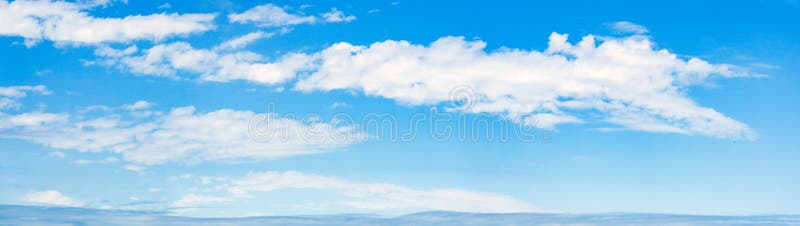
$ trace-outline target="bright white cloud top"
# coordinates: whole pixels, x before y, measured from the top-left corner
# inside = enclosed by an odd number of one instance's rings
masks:
[[[614,124],[633,130],[705,135],[719,138],[740,139],[754,139],[755,135],[747,125],[727,117],[710,108],[700,106],[685,95],[687,87],[708,81],[711,77],[735,77],[749,74],[732,70],[729,65],[715,65],[696,58],[684,60],[666,50],[655,49],[653,43],[645,36],[635,36],[620,38],[603,38],[599,44],[594,36],[588,35],[575,45],[567,42],[567,35],[552,33],[548,47],[545,51],[506,49],[490,52],[485,51],[486,42],[478,41],[466,41],[460,37],[444,37],[427,46],[414,44],[404,41],[385,41],[366,46],[338,43],[317,54],[317,69],[296,83],[296,89],[306,91],[320,90],[325,91],[343,89],[360,91],[366,94],[388,98],[412,105],[435,104],[448,101],[455,86],[465,86],[471,89],[471,105],[465,111],[475,113],[493,113],[506,115],[549,130],[560,123],[578,123],[597,120]],[[603,113],[599,119],[586,116],[586,111]]]
[[[213,22],[216,14],[167,14],[133,15],[122,18],[102,18],[91,16],[87,11],[90,6],[75,3],[60,1],[16,1],[10,2],[3,0],[0,4],[0,35],[9,36],[20,36],[26,39],[26,45],[32,45],[41,40],[49,40],[60,43],[94,44],[106,42],[124,42],[143,39],[150,40],[164,39],[171,36],[203,32],[215,28]]]

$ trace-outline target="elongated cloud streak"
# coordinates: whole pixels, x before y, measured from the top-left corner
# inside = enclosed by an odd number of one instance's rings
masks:
[[[493,213],[514,212],[532,212],[540,210],[525,202],[506,195],[458,189],[438,189],[420,190],[398,185],[382,183],[369,183],[355,182],[327,176],[291,171],[282,172],[272,171],[265,172],[252,172],[241,178],[236,179],[224,178],[207,179],[211,182],[221,182],[217,187],[229,192],[235,198],[240,199],[258,195],[260,193],[286,189],[310,189],[322,191],[332,191],[348,197],[349,201],[338,204],[369,210],[404,210],[408,211],[433,210],[459,211],[466,212],[489,212]],[[188,195],[180,200],[196,200],[196,196]],[[228,200],[232,198],[219,197],[210,199],[214,201]]]
[[[95,44],[105,42],[123,42],[142,39],[155,40],[177,35],[203,32],[215,28],[213,24],[214,14],[167,14],[133,15],[122,18],[100,18],[89,15],[84,5],[61,1],[18,1],[8,2],[4,0],[0,2],[0,35],[11,36],[19,36],[26,39],[26,45],[32,45],[41,40],[50,40],[55,42],[89,44]]]
[[[233,13],[228,15],[229,21],[235,23],[254,23],[258,26],[263,27],[280,27],[297,25],[302,24],[329,23],[337,23],[350,22],[356,19],[356,17],[352,15],[345,15],[344,12],[340,11],[333,7],[330,12],[322,13],[318,16],[308,15],[302,15],[302,13],[291,13],[286,11],[287,7],[280,7],[276,5],[267,3],[269,4],[258,5],[241,13]]]
[[[248,111],[240,111],[229,109],[221,109],[209,112],[197,112],[193,106],[176,108],[164,113],[142,109],[148,107],[145,101],[121,107],[129,111],[130,119],[120,118],[118,114],[90,117],[60,113],[31,112],[19,114],[9,114],[0,112],[0,137],[22,139],[54,148],[87,152],[109,152],[121,154],[124,160],[135,164],[152,165],[172,162],[195,163],[209,161],[268,159],[330,151],[357,141],[363,137],[351,127],[342,127],[320,122],[304,122],[289,118],[282,118],[272,114],[270,120],[261,122],[264,126],[258,128],[272,134],[272,138],[256,141],[249,136],[250,123],[255,113]],[[135,165],[128,165],[126,169],[139,171],[145,168]],[[358,137],[344,137],[339,134],[354,135]]]

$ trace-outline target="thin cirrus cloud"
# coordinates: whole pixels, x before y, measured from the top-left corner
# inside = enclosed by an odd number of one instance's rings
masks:
[[[214,50],[236,50],[241,49],[261,39],[272,37],[276,33],[272,32],[268,32],[259,31],[253,32],[237,37],[231,39],[222,43],[214,47]],[[288,30],[283,31],[288,33]]]
[[[609,24],[609,27],[615,31],[622,33],[644,34],[649,32],[649,30],[645,27],[641,25],[637,24],[627,21],[618,21]]]
[[[439,189],[420,190],[398,185],[383,183],[367,183],[350,181],[334,177],[291,171],[267,171],[265,172],[251,172],[240,178],[204,178],[204,184],[225,191],[227,195],[210,196],[206,195],[188,194],[171,204],[176,207],[199,207],[222,202],[233,202],[239,200],[253,198],[256,194],[286,189],[307,189],[328,192],[334,192],[347,198],[346,201],[338,202],[333,204],[368,210],[410,211],[431,210],[495,213],[518,212],[538,212],[543,211],[525,202],[509,196],[485,192],[449,188]]]
[[[240,13],[233,13],[228,15],[229,22],[242,24],[249,23],[253,23],[260,27],[277,27],[290,26],[302,24],[329,23],[336,23],[349,22],[354,20],[357,18],[352,15],[347,15],[333,7],[330,12],[323,13],[318,16],[310,15],[302,15],[302,13],[298,13],[294,14],[286,11],[287,7],[282,7],[272,4],[262,4],[264,5],[259,5]]]
[[[125,42],[135,40],[156,40],[178,35],[204,32],[215,28],[213,21],[216,16],[215,14],[167,14],[133,15],[122,18],[106,18],[92,17],[87,11],[93,6],[62,1],[16,1],[10,2],[3,0],[0,4],[0,35],[7,36],[19,36],[25,38],[25,45],[30,46],[42,40],[50,40],[58,43],[81,44],[95,44],[107,42]]]
[[[479,41],[467,41],[460,37],[443,37],[427,46],[403,41],[388,40],[363,46],[346,43],[337,43],[317,53],[290,53],[273,62],[264,61],[260,55],[246,51],[220,54],[211,50],[193,48],[187,43],[182,42],[158,45],[139,54],[133,51],[126,54],[105,54],[107,64],[121,66],[137,74],[174,75],[181,71],[199,75],[200,80],[222,82],[242,80],[271,85],[297,79],[293,89],[306,92],[313,91],[354,90],[412,105],[433,105],[448,101],[455,86],[469,87],[470,105],[466,112],[502,114],[520,122],[551,130],[560,124],[575,123],[599,123],[612,125],[601,130],[629,130],[674,133],[691,135],[695,134],[727,139],[756,139],[756,134],[745,124],[730,118],[710,108],[701,106],[689,98],[685,91],[694,85],[710,83],[717,78],[725,78],[757,76],[739,67],[723,64],[712,64],[698,58],[683,59],[666,50],[656,48],[647,36],[635,35],[617,38],[597,38],[589,34],[575,44],[567,42],[568,35],[553,33],[549,38],[549,46],[545,51],[515,49],[485,50],[486,43]]]
[[[271,159],[299,155],[329,152],[366,138],[351,126],[341,126],[315,121],[303,121],[290,118],[282,118],[270,112],[270,120],[259,122],[264,124],[255,128],[264,134],[269,133],[270,137],[254,141],[250,135],[254,112],[223,109],[207,112],[197,112],[193,106],[174,108],[166,113],[145,109],[153,104],[138,102],[133,104],[116,108],[119,112],[108,112],[93,117],[89,115],[61,113],[30,112],[15,114],[0,112],[0,137],[26,140],[53,148],[86,152],[109,152],[121,155],[123,160],[130,163],[125,168],[129,170],[140,171],[145,169],[142,165],[156,165],[170,162],[195,163],[210,161],[226,161],[260,159]],[[110,106],[97,111],[115,111]]]

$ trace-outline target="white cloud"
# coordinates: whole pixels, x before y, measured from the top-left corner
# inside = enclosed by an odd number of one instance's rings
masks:
[[[347,15],[333,7],[330,12],[323,13],[318,17],[311,15],[310,16],[302,15],[302,13],[294,14],[287,12],[288,7],[280,7],[273,4],[265,4],[256,6],[241,13],[235,13],[227,15],[230,22],[237,23],[254,23],[258,26],[263,27],[280,27],[304,24],[311,24],[323,22],[326,23],[332,23],[349,22],[354,20],[357,18],[351,15]]]
[[[285,11],[284,9],[273,4],[265,4],[256,6],[244,12],[229,14],[228,17],[231,22],[238,23],[248,23],[252,22],[257,24],[258,26],[267,27],[276,27],[294,25],[308,23],[315,23],[317,19],[313,16],[305,16],[297,14],[292,14]]]
[[[615,30],[615,31],[623,33],[644,34],[648,32],[648,29],[645,27],[631,22],[625,21],[619,21],[610,24],[611,29]]]
[[[0,87],[0,96],[11,97],[26,97],[29,93],[47,95],[52,94],[45,86],[41,85],[37,85],[35,86],[18,86]]]
[[[647,37],[637,36],[604,39],[599,42],[590,34],[574,45],[567,41],[567,35],[552,33],[548,47],[545,51],[506,49],[490,52],[483,51],[487,43],[480,41],[466,41],[461,37],[444,37],[427,46],[392,40],[374,43],[369,46],[358,46],[347,43],[335,44],[315,56],[317,65],[310,76],[305,76],[295,84],[295,89],[305,91],[319,90],[324,91],[341,89],[361,91],[368,95],[390,98],[406,104],[415,105],[437,104],[449,101],[454,87],[468,87],[469,105],[464,112],[501,114],[527,122],[535,122],[536,126],[549,129],[561,123],[575,123],[598,119],[578,114],[582,112],[600,112],[600,122],[615,124],[633,130],[695,134],[734,139],[754,139],[755,135],[747,125],[727,117],[711,108],[700,106],[685,95],[688,87],[705,82],[714,77],[733,77],[750,75],[733,70],[732,66],[711,64],[698,58],[682,59],[666,50],[655,49]]]
[[[253,32],[243,35],[224,42],[216,46],[214,50],[235,50],[243,48],[252,43],[260,39],[268,38],[274,35],[274,33],[270,33],[259,31]]]
[[[141,100],[132,104],[124,105],[123,108],[128,110],[131,111],[147,109],[152,107],[155,105],[154,103],[142,100]]]
[[[346,22],[350,22],[356,19],[356,17],[352,15],[346,15],[341,11],[337,10],[336,8],[332,8],[330,12],[328,12],[321,14],[321,17],[327,22],[333,23]]]
[[[330,107],[330,109],[334,109],[339,108],[346,107],[349,105],[345,102],[334,102]]]
[[[396,100],[408,105],[434,105],[450,101],[453,89],[457,87],[469,87],[470,108],[458,109],[470,113],[489,113],[503,115],[523,123],[531,123],[543,129],[554,129],[561,123],[596,123],[616,125],[619,129],[701,135],[732,139],[755,139],[756,135],[747,125],[730,118],[708,107],[701,106],[688,97],[687,91],[690,87],[711,82],[717,78],[756,76],[741,68],[724,64],[712,64],[698,58],[680,58],[675,54],[663,49],[657,49],[648,37],[639,35],[617,38],[596,38],[589,34],[575,44],[568,42],[567,35],[554,33],[550,36],[548,49],[542,51],[501,48],[495,51],[486,51],[483,41],[467,41],[462,37],[443,37],[427,46],[391,40],[360,46],[347,43],[337,43],[320,52],[311,54],[291,53],[271,62],[252,52],[219,53],[213,50],[195,49],[188,44],[180,42],[155,46],[137,55],[135,50],[99,51],[108,56],[107,61],[138,74],[171,76],[199,74],[199,80],[222,82],[242,80],[271,85],[299,79],[294,86],[294,90],[311,91],[349,90]]]
[[[183,174],[179,176],[174,176],[167,179],[169,181],[186,180],[190,179],[194,176],[191,174]]]
[[[195,49],[190,44],[183,42],[178,42],[167,44],[160,44],[144,51],[139,55],[133,55],[138,51],[114,50],[102,49],[95,53],[104,58],[105,65],[115,65],[127,69],[136,74],[175,77],[180,73],[200,74],[200,80],[208,81],[225,82],[233,80],[243,80],[265,84],[274,84],[286,81],[293,78],[297,73],[311,68],[312,58],[306,54],[296,53],[287,54],[274,62],[266,62],[261,55],[246,51],[227,53],[220,53],[215,49]]]
[[[94,161],[86,159],[79,159],[72,162],[75,164],[83,165],[86,164],[90,164],[94,163]]]
[[[540,128],[549,130],[553,130],[557,124],[572,123],[582,123],[582,120],[574,116],[563,114],[541,113],[535,113],[537,114],[532,114],[525,118],[523,123],[527,123],[529,125],[534,125]]]
[[[67,157],[68,156],[64,153],[60,151],[54,151],[50,153],[49,152],[48,156],[53,157],[60,158],[62,159]]]
[[[52,93],[43,85],[38,85],[36,86],[12,86],[4,87],[0,86],[0,110],[7,109],[16,109],[20,107],[20,102],[19,104],[18,99],[26,97],[29,94],[33,94],[48,95]]]
[[[58,191],[54,190],[46,190],[44,191],[31,192],[24,195],[24,200],[29,203],[49,205],[62,206],[77,207],[84,206],[83,202],[66,196]]]
[[[0,113],[0,137],[21,139],[59,149],[76,150],[84,152],[111,152],[121,154],[124,161],[134,163],[124,168],[137,171],[145,169],[141,166],[175,162],[194,163],[208,161],[263,159],[271,159],[296,155],[319,153],[334,150],[362,139],[363,135],[355,131],[353,126],[341,126],[320,122],[303,122],[289,118],[283,118],[272,113],[268,115],[269,120],[261,122],[256,128],[259,132],[268,133],[272,138],[259,141],[251,140],[251,120],[256,114],[252,112],[224,109],[203,113],[197,113],[193,107],[182,107],[173,109],[167,113],[144,118],[120,118],[112,123],[89,123],[109,118],[101,117],[88,118],[84,115],[41,113],[34,112],[15,115]]]
[[[88,8],[97,7],[99,6],[104,7],[109,5],[115,0],[82,0],[74,2],[81,8]],[[127,4],[127,0],[123,0],[124,3]]]
[[[69,115],[63,114],[46,113],[38,112],[32,112],[19,114],[15,115],[11,115],[4,113],[0,112],[0,119],[2,119],[2,122],[0,122],[0,129],[7,129],[19,127],[36,127],[45,126],[51,124],[63,123],[67,121]]]
[[[174,208],[186,208],[201,207],[216,203],[229,202],[233,200],[225,197],[218,197],[202,195],[193,194],[189,194],[184,196],[180,199],[171,203],[170,206]]]
[[[131,164],[127,164],[122,167],[126,170],[138,172],[142,172],[143,171],[147,168],[139,165]]]
[[[61,43],[76,43],[95,44],[105,42],[124,42],[143,39],[156,40],[176,35],[202,32],[216,28],[213,24],[214,14],[167,14],[133,15],[122,18],[100,18],[89,15],[86,5],[62,1],[18,1],[8,2],[4,0],[0,2],[0,35],[9,36],[20,36],[26,39],[26,45],[32,45],[41,40],[49,40]]]
[[[115,163],[120,161],[118,158],[114,157],[107,157],[107,158],[99,160],[79,159],[72,162],[75,164],[82,164],[80,165],[87,164],[104,164]],[[127,165],[125,168],[127,169]]]
[[[171,5],[169,3],[165,3],[156,7],[158,8],[156,9],[167,9],[171,8]]]
[[[245,177],[237,179],[224,179],[219,187],[227,191],[237,198],[247,198],[253,196],[257,192],[266,192],[284,189],[310,189],[330,191],[336,192],[351,199],[340,204],[362,209],[373,210],[402,210],[406,211],[437,210],[472,212],[524,212],[541,211],[525,202],[509,196],[491,193],[457,189],[441,189],[419,190],[397,185],[381,183],[367,183],[353,182],[337,178],[291,171],[283,172],[267,171],[269,172],[249,172]]]

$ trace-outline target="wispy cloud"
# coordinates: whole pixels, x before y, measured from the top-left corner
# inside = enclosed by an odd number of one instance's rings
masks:
[[[175,201],[170,204],[170,207],[175,208],[189,208],[202,207],[213,204],[233,201],[233,199],[225,197],[219,197],[202,195],[194,194],[188,194]]]
[[[644,34],[649,32],[649,31],[646,27],[631,22],[625,21],[618,21],[610,24],[609,23],[609,27],[615,31],[622,33]]]
[[[354,20],[357,18],[351,15],[347,15],[333,7],[330,12],[323,13],[318,16],[308,15],[303,15],[302,12],[294,13],[287,12],[288,7],[282,7],[272,4],[264,4],[256,6],[241,13],[233,13],[228,15],[229,22],[238,23],[254,23],[258,26],[263,27],[279,27],[303,24],[328,23],[334,23],[349,22]]]
[[[252,32],[229,40],[219,44],[213,49],[218,50],[235,50],[243,48],[252,43],[260,39],[268,38],[274,35],[274,33],[270,33],[261,31]]]
[[[54,148],[87,152],[108,152],[122,154],[122,160],[132,163],[125,166],[127,170],[140,171],[145,169],[143,165],[161,164],[167,162],[177,162],[192,163],[211,161],[251,159],[269,159],[330,151],[357,141],[356,139],[338,139],[338,133],[349,134],[358,134],[353,127],[343,127],[321,122],[304,122],[293,119],[280,117],[272,113],[267,116],[271,119],[258,129],[275,135],[272,139],[261,141],[252,140],[250,136],[251,122],[255,112],[224,109],[208,112],[197,112],[194,107],[188,106],[173,109],[165,113],[159,113],[144,117],[139,117],[138,111],[112,113],[108,116],[98,116],[90,117],[80,114],[32,112],[17,114],[0,113],[0,137],[22,139]],[[144,102],[138,102],[125,108],[141,109]],[[129,114],[128,118],[110,118],[122,116]]]
[[[18,109],[20,106],[19,99],[26,97],[30,94],[49,95],[52,93],[45,86],[41,85],[35,86],[12,86],[4,87],[0,86],[0,110],[9,109]]]
[[[216,14],[168,14],[134,15],[118,18],[101,18],[90,16],[86,11],[86,5],[62,1],[18,1],[8,2],[4,0],[0,2],[0,21],[6,24],[0,24],[0,35],[9,36],[19,36],[26,39],[26,45],[33,45],[41,40],[49,40],[60,43],[95,44],[106,42],[124,42],[143,39],[156,40],[176,35],[202,32],[216,28],[213,23]]]
[[[330,107],[330,109],[334,109],[346,107],[349,105],[345,102],[334,102]]]
[[[228,192],[232,196],[228,198],[218,197],[211,198],[192,195],[182,198],[179,203],[190,203],[208,201],[213,202],[230,201],[230,199],[248,199],[261,193],[285,189],[307,189],[336,192],[351,199],[337,204],[365,210],[439,210],[473,212],[490,212],[494,213],[511,212],[535,212],[540,210],[525,202],[509,196],[491,193],[449,188],[439,189],[420,190],[398,185],[382,183],[370,183],[354,182],[333,177],[290,171],[282,172],[268,171],[266,172],[252,172],[241,178],[234,179],[224,178],[216,180],[222,184],[209,184]]]

